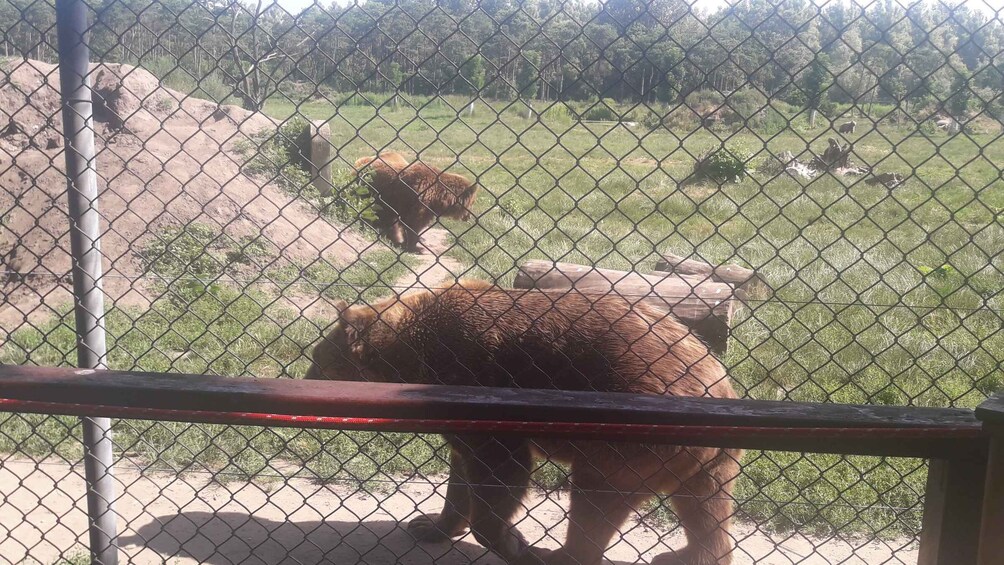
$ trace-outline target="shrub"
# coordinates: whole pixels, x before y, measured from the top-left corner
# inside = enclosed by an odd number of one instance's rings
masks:
[[[145,269],[166,277],[177,277],[183,275],[206,277],[217,275],[223,272],[224,264],[211,252],[219,249],[222,245],[219,234],[209,226],[197,222],[183,226],[170,226],[157,232],[156,239],[145,245],[139,254]]]
[[[616,110],[617,104],[613,99],[605,98],[603,100],[594,103],[586,108],[582,115],[582,120],[597,121],[620,121],[620,116]]]
[[[324,207],[338,219],[349,224],[358,219],[370,224],[376,221],[379,205],[372,191],[370,182],[372,170],[367,167],[357,173],[349,169],[343,169],[332,173],[332,180],[333,192]]]
[[[723,147],[706,150],[698,157],[694,165],[694,169],[688,181],[695,182],[707,179],[720,184],[740,181],[749,174],[750,162],[750,157],[745,151]]]
[[[676,108],[665,117],[663,121],[664,126],[672,131],[689,132],[695,131],[701,127],[701,119],[698,113],[689,107],[682,104]]]
[[[662,128],[664,125],[664,120],[667,116],[666,108],[649,108],[644,113],[640,121],[643,126],[650,131]]]
[[[574,120],[577,117],[570,107],[564,103],[560,102],[556,102],[544,110],[542,117],[544,121],[553,122],[566,122]]]
[[[766,96],[758,90],[753,88],[743,88],[732,93],[725,99],[726,109],[725,119],[727,123],[743,122],[751,126],[761,122],[766,112],[768,101]]]
[[[719,92],[711,90],[698,90],[690,93],[685,97],[685,105],[695,112],[701,115],[705,115],[720,107],[725,102],[725,97]]]
[[[240,140],[234,146],[239,154],[247,159],[243,164],[242,171],[246,174],[261,177],[268,181],[274,182],[282,189],[300,197],[303,190],[310,188],[310,177],[307,165],[310,156],[303,154],[297,144],[309,126],[306,120],[296,117],[285,122],[274,132],[263,131],[255,135],[250,141]]]

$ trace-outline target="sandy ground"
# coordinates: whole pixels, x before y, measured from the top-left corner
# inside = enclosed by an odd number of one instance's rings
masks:
[[[498,559],[486,553],[469,535],[452,543],[417,544],[399,524],[419,512],[437,512],[441,506],[443,490],[425,481],[410,481],[389,492],[365,492],[350,485],[321,485],[305,479],[218,483],[203,473],[179,475],[146,471],[125,460],[116,469],[121,562],[140,564],[292,564],[457,565],[461,564],[502,565]],[[0,563],[53,563],[60,557],[86,552],[87,533],[82,466],[53,461],[37,462],[13,458],[0,461]],[[736,564],[916,564],[917,552],[912,540],[873,542],[833,538],[821,539],[797,535],[769,535],[748,524],[738,524],[732,532],[737,541]],[[606,553],[611,564],[648,563],[654,555],[683,545],[682,531],[659,532],[630,521],[622,530],[621,541]],[[563,519],[568,496],[528,499],[529,512],[518,525],[532,543],[555,548],[564,534]]]
[[[276,123],[264,115],[201,100],[160,86],[156,78],[143,69],[110,64],[94,66],[94,89],[103,102],[96,105],[95,137],[105,294],[109,302],[144,308],[157,293],[148,291],[141,252],[150,238],[170,227],[200,223],[236,239],[263,234],[274,247],[275,263],[247,269],[247,277],[260,276],[264,268],[311,262],[323,258],[334,266],[352,263],[362,252],[385,247],[321,216],[310,205],[261,178],[252,178],[240,172],[247,157],[237,148],[242,144],[255,147],[257,134],[276,131]],[[0,289],[4,296],[0,311],[0,338],[27,315],[33,323],[48,316],[56,304],[70,302],[70,262],[57,69],[51,64],[31,60],[8,63],[10,68],[0,69],[0,210],[4,211],[0,233]]]

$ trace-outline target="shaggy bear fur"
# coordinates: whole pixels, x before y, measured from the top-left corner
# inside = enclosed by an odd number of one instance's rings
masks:
[[[461,281],[445,289],[417,291],[366,305],[338,304],[339,318],[330,332],[315,348],[307,378],[643,393],[675,396],[730,398],[736,397],[722,365],[682,323],[647,306],[609,295],[506,290],[478,281]],[[437,516],[422,516],[409,523],[409,529],[419,540],[440,540],[460,535],[469,527],[478,541],[511,563],[599,565],[619,526],[656,493],[668,494],[689,540],[685,549],[656,556],[652,564],[724,565],[731,562],[730,519],[733,513],[732,490],[742,450],[692,447],[459,435],[446,438],[451,447],[451,472],[444,510]],[[572,491],[567,540],[556,552],[529,547],[512,522],[528,487],[534,458],[545,457],[571,464]]]
[[[360,158],[354,164],[355,170],[360,170],[374,161],[378,161],[396,170],[400,170],[408,166],[409,162],[400,153],[389,150],[381,152],[377,155]]]
[[[408,251],[417,251],[421,239],[420,234],[441,216],[467,221],[479,187],[461,175],[445,172],[421,162],[409,163],[401,154],[391,151],[387,151],[375,156],[360,158],[355,164],[357,171],[369,170],[367,181],[372,189],[378,206],[376,228],[393,241]]]

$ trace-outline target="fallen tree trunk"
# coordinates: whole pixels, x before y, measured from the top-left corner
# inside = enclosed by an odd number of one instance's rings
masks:
[[[762,297],[770,292],[769,285],[753,270],[733,264],[722,265],[717,267],[701,261],[684,257],[670,253],[664,253],[656,263],[656,270],[671,275],[681,275],[698,277],[702,280],[709,278],[713,281],[726,283],[742,291],[741,298],[748,296]]]
[[[672,315],[691,328],[693,332],[706,342],[712,351],[719,355],[725,353],[734,305],[734,289],[728,284],[705,279],[699,280],[693,277],[682,278],[674,275],[656,274],[643,274],[564,263],[536,260],[531,260],[520,266],[513,287],[523,289],[562,290],[576,290],[584,292],[620,295],[628,300],[643,302]]]
[[[842,145],[835,139],[829,138],[827,148],[822,155],[816,156],[810,164],[810,167],[819,171],[848,168],[853,167],[850,163],[850,154],[853,148],[850,143]]]

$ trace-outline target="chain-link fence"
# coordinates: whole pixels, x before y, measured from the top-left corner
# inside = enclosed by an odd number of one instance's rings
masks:
[[[613,0],[605,3],[368,1],[364,3],[86,0],[96,157],[104,313],[109,368],[264,378],[356,377],[389,380],[845,403],[973,407],[1004,381],[1004,197],[1003,17],[981,3],[702,2]],[[578,538],[581,563],[592,563],[608,537],[612,562],[647,561],[674,548],[681,563],[709,563],[732,547],[734,563],[915,563],[927,469],[923,460],[769,452],[569,444],[536,446],[553,456],[545,463],[524,442],[480,444],[440,436],[115,420],[113,501],[121,553],[128,562],[484,563],[520,552],[523,542],[497,523],[511,518],[531,546],[552,548]],[[0,200],[4,281],[2,364],[74,365],[77,353],[56,7],[47,0],[0,0]],[[0,561],[53,563],[88,561],[81,423],[74,418],[17,414],[0,417]],[[430,293],[458,276],[547,293],[467,287]],[[440,519],[398,523],[442,508]]]

